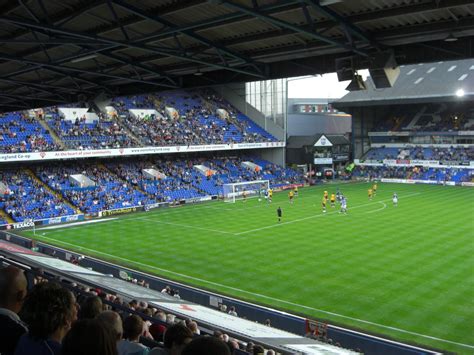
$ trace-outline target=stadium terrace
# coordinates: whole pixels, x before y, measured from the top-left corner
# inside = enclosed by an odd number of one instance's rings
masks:
[[[0,355],[110,355],[271,355],[310,354],[353,355],[473,354],[474,350],[474,246],[474,1],[396,0],[373,1],[311,0],[175,0],[41,1],[6,1],[0,7]]]

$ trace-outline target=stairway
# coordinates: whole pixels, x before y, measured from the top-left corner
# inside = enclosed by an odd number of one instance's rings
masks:
[[[155,97],[153,101],[153,103],[155,107],[155,109],[159,112],[160,109],[162,105],[161,99],[160,101],[159,99]]]
[[[15,223],[15,221],[2,209],[0,209],[0,217],[5,220],[10,224]]]
[[[60,146],[62,150],[66,150],[67,148],[65,144],[56,133],[47,123],[43,118],[38,118],[37,120],[44,129],[47,130],[54,141],[54,142]]]
[[[146,196],[148,196],[152,197],[152,196],[140,188],[138,185],[136,186],[129,183],[120,176],[103,164],[102,163],[98,163],[97,166],[102,169],[107,171],[110,174],[114,176],[119,180],[125,183],[127,183],[134,189],[142,193]]]
[[[74,210],[77,214],[81,214],[83,213],[79,208],[75,206],[62,195],[61,193],[54,190],[48,185],[46,184],[38,178],[32,170],[28,168],[24,168],[24,171],[29,175],[37,182],[56,197],[62,202],[66,204]]]
[[[197,91],[198,92],[194,92],[199,96],[203,103],[203,107],[210,112],[213,113],[217,110],[218,107],[214,107],[214,105],[203,96],[201,92]]]
[[[123,127],[129,137],[136,142],[138,147],[147,145],[145,143],[131,131],[125,121],[119,116],[121,115],[117,115],[116,118],[117,121],[121,127]]]
[[[406,117],[397,117],[396,119],[396,123],[394,127],[391,129],[394,131],[398,131],[402,123],[405,118]]]
[[[418,121],[421,117],[426,111],[427,110],[427,106],[423,106],[415,115],[411,121],[406,127],[406,129],[411,130],[413,130],[416,125]]]

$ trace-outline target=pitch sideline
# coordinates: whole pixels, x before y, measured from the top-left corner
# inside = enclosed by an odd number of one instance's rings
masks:
[[[179,273],[128,259],[103,252],[76,245],[71,243],[56,240],[52,238],[44,237],[41,238],[65,244],[80,249],[89,251],[125,261],[129,263],[144,266],[153,269],[169,273],[174,275],[220,287],[255,296],[294,306],[319,312],[338,317],[352,320],[358,322],[375,326],[399,332],[422,337],[433,340],[453,344],[472,349],[474,349],[473,345],[466,344],[422,334],[373,322],[336,313],[319,309],[312,307],[295,303],[288,301],[257,293],[252,292],[218,283]]]

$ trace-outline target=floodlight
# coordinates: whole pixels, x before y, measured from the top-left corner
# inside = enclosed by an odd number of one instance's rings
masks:
[[[456,96],[458,97],[462,97],[466,94],[465,93],[463,89],[458,89],[456,92]]]

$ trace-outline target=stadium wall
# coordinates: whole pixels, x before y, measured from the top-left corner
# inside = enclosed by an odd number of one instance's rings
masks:
[[[351,132],[351,117],[347,116],[326,114],[321,113],[317,114],[290,114],[288,116],[288,136],[310,136],[318,134],[343,134]]]
[[[222,97],[243,113],[249,117],[255,122],[279,140],[284,141],[285,139],[285,133],[283,128],[275,124],[272,120],[268,119],[258,110],[246,102],[245,97],[245,83],[237,84],[226,86],[219,86],[214,88]]]
[[[378,117],[386,117],[391,108],[388,106],[378,106],[374,107],[355,107],[348,110],[352,117],[352,144],[353,158],[358,159],[362,157],[370,148],[369,132],[373,130],[374,122]]]
[[[282,166],[286,166],[285,157],[285,148],[275,148],[273,149],[265,149],[259,150],[260,156],[263,159]]]

